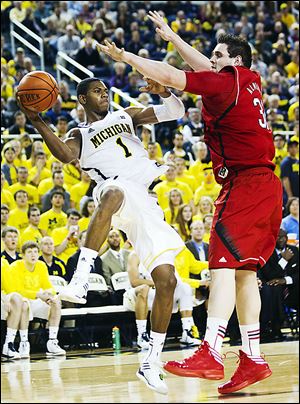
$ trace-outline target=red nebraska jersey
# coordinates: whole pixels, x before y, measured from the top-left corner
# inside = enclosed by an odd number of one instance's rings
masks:
[[[275,153],[272,132],[267,123],[262,99],[260,74],[243,67],[227,66],[218,73],[212,71],[194,72],[185,72],[187,83],[185,91],[201,95],[203,102],[203,109],[202,113],[205,126],[205,141],[210,150],[216,182],[222,183],[237,171],[255,167],[268,167],[274,170],[275,166],[272,161]]]

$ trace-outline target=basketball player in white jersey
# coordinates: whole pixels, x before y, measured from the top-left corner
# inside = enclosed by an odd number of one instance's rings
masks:
[[[183,103],[165,87],[147,78],[148,85],[140,90],[160,95],[163,104],[142,108],[132,107],[110,113],[108,109],[109,105],[108,90],[104,83],[96,78],[87,78],[77,85],[77,99],[84,108],[86,116],[86,125],[71,129],[64,141],[57,137],[33,108],[24,108],[17,97],[21,108],[41,135],[54,156],[64,164],[79,159],[82,170],[86,171],[97,184],[94,190],[93,196],[97,206],[89,224],[85,244],[81,249],[77,269],[70,283],[61,294],[61,299],[78,303],[85,303],[85,298],[88,288],[88,275],[100,248],[106,239],[112,225],[126,233],[143,264],[151,274],[156,290],[151,316],[150,348],[139,370],[139,376],[150,388],[164,394],[168,393],[158,365],[173,307],[173,296],[177,281],[174,269],[174,257],[183,249],[184,244],[179,235],[163,220],[163,213],[153,197],[148,195],[148,187],[153,180],[167,171],[168,166],[159,164],[149,158],[141,142],[135,134],[135,126],[180,119],[185,112]]]

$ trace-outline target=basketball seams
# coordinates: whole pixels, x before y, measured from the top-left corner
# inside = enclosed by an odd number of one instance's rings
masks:
[[[27,78],[30,79],[32,77],[36,79],[38,79],[42,81],[43,81],[49,85],[49,88],[50,86],[52,90],[53,88],[49,82],[42,78],[38,76],[32,75],[31,75]],[[51,79],[51,77],[46,73],[44,73],[48,76],[47,77]],[[52,79],[51,82],[53,85]],[[56,87],[56,86],[57,85],[53,86]]]

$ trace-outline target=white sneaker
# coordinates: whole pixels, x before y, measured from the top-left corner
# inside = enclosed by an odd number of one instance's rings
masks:
[[[80,275],[75,272],[70,282],[66,287],[62,288],[60,292],[59,291],[59,296],[61,300],[67,301],[75,303],[84,304],[86,303],[86,296],[89,288],[88,277],[84,277],[82,274]]]
[[[188,346],[197,346],[201,344],[201,340],[199,338],[195,338],[194,334],[193,336],[193,332],[192,328],[191,330],[184,329],[186,330],[183,330],[182,336],[180,340],[180,343]]]
[[[58,340],[56,339],[49,339],[47,342],[47,350],[46,355],[49,356],[53,356],[66,355],[66,351],[59,346],[58,344]]]
[[[30,356],[30,345],[29,341],[21,341],[20,344],[19,349],[19,353],[22,359],[23,358],[29,358]]]
[[[164,380],[164,373],[161,369],[159,365],[155,363],[143,363],[139,369],[136,373],[136,376],[141,380],[151,389],[159,393],[163,394],[167,394],[168,392],[168,388]]]
[[[20,359],[21,357],[18,351],[16,351],[16,350],[13,343],[11,342],[10,342],[3,345],[2,354],[3,357],[9,359],[14,359],[12,360]]]
[[[137,347],[143,350],[145,350],[149,348],[149,344],[150,340],[148,334],[145,332],[141,334],[143,335],[138,335],[137,343]]]

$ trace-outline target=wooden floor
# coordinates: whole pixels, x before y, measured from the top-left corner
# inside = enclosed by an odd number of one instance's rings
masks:
[[[162,395],[149,390],[135,375],[139,362],[142,357],[142,353],[130,352],[122,353],[117,355],[100,353],[76,355],[67,354],[67,358],[41,359],[35,359],[1,363],[1,403],[134,403],[194,403],[198,402],[239,403],[299,403],[299,345],[297,341],[261,345],[273,372],[272,377],[229,396],[218,395],[217,388],[221,381],[208,381],[203,379],[178,377],[168,373],[166,379],[169,390],[168,395]],[[193,349],[171,351],[163,351],[162,360],[181,359],[191,355]],[[225,361],[225,381],[230,377],[236,366],[237,357],[231,353]],[[223,352],[231,351],[238,352],[238,347],[224,346]]]

